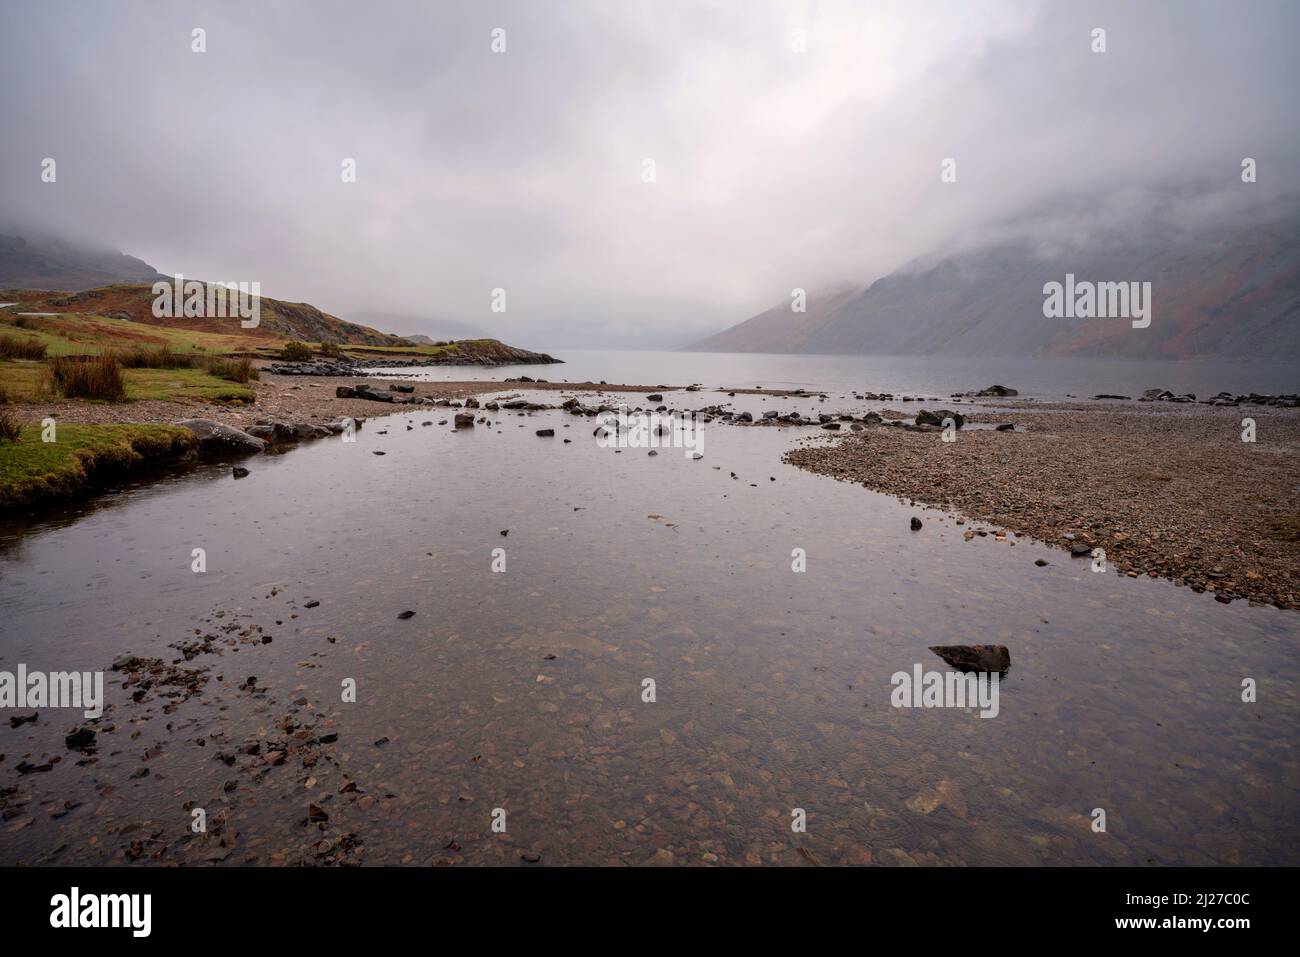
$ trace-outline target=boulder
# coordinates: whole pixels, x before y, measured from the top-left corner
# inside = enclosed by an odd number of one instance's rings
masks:
[[[923,409],[916,415],[916,424],[942,427],[945,419],[951,418],[956,427],[960,429],[964,425],[965,419],[961,414],[950,410],[940,409],[933,411]]]
[[[976,395],[983,397],[1004,397],[1017,396],[1019,391],[1000,385],[996,384],[979,391]]]
[[[461,412],[455,414],[454,423],[456,429],[473,427],[475,423],[475,418],[473,413],[465,412]]]
[[[992,672],[1002,673],[1009,669],[1010,657],[1008,647],[1001,645],[958,645],[954,646],[931,646],[929,649],[940,657],[953,668],[963,671]]]
[[[192,432],[198,440],[200,449],[203,453],[262,452],[268,447],[266,441],[241,430],[206,419],[187,419],[176,423]]]

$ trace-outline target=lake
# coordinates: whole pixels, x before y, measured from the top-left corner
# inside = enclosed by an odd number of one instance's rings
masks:
[[[1297,864],[1300,617],[1272,608],[1220,603],[1163,581],[1105,575],[1027,538],[964,537],[950,517],[782,464],[783,451],[820,438],[798,430],[705,427],[704,458],[598,446],[590,423],[556,411],[493,416],[497,424],[452,432],[448,410],[420,408],[368,420],[354,444],[332,439],[245,461],[253,474],[234,482],[228,465],[212,464],[133,484],[34,522],[0,524],[0,669],[103,669],[120,654],[178,659],[174,644],[209,634],[219,652],[187,663],[212,670],[202,694],[170,703],[158,690],[136,705],[108,674],[110,710],[94,762],[79,767],[61,741],[81,716],[45,711],[35,725],[0,729],[0,785],[18,788],[21,812],[0,826],[4,863],[120,863],[132,841],[160,862],[292,862],[313,857],[322,839],[355,834],[367,863],[581,863],[1070,864]],[[420,370],[449,380],[512,374],[653,384],[889,391],[941,395],[1001,383],[1039,397],[1144,389],[1297,391],[1289,373],[1225,366],[1136,363],[1094,378],[1079,364],[750,356],[573,353],[565,366]],[[993,720],[971,710],[891,708],[891,674],[943,667],[929,645],[1005,643],[1013,655]],[[247,742],[276,741],[288,727],[338,735],[314,764],[217,760]],[[224,820],[223,844],[189,834],[192,806]],[[65,755],[50,772],[18,776],[12,769],[23,753]],[[310,802],[329,814],[328,831],[302,823]],[[1259,681],[1258,704],[1241,703],[1242,676]],[[732,402],[761,413],[764,398],[740,395]],[[191,571],[193,548],[206,550],[206,573]],[[807,833],[791,834],[795,810],[806,813]],[[792,570],[794,549],[806,554],[806,571]],[[555,403],[557,393],[521,393]]]

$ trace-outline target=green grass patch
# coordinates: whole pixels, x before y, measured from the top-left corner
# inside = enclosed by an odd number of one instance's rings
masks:
[[[159,369],[142,368],[122,370],[126,400],[156,399],[181,401],[188,399],[241,404],[253,402],[255,394],[251,388],[237,382],[228,381],[201,368],[185,369]],[[0,361],[0,390],[11,403],[43,401],[53,398],[45,389],[45,363],[25,360]]]
[[[11,308],[0,310],[0,334],[16,335],[46,344],[47,355],[97,355],[105,351],[123,351],[134,348],[165,347],[173,352],[199,355],[222,355],[250,351],[272,351],[281,345],[277,340],[262,340],[239,334],[219,334],[85,314],[71,313],[45,317],[19,317]]]
[[[190,431],[179,426],[122,424],[104,425],[59,424],[56,428],[56,442],[42,442],[42,427],[37,423],[23,426],[17,442],[0,441],[0,508],[27,504],[74,495],[100,482],[157,459],[181,453],[195,446],[196,440]]]
[[[220,378],[209,373],[204,369],[130,369],[123,372],[126,383],[126,396],[128,400],[156,399],[167,400],[196,399],[226,403],[246,403],[254,401],[255,393],[246,386]]]

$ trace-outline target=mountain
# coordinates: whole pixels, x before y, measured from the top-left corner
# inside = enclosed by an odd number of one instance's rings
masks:
[[[418,317],[407,314],[365,310],[347,310],[346,314],[349,320],[374,328],[388,330],[411,341],[431,344],[436,341],[486,338],[487,334],[483,329],[469,323],[437,317]]]
[[[991,236],[913,262],[865,287],[835,289],[809,298],[807,313],[791,313],[789,301],[688,347],[694,351],[939,355],[1092,357],[1140,359],[1216,357],[1300,359],[1300,202],[1291,197],[1266,209],[1181,209],[1173,199],[1111,217],[1097,215],[1081,226],[1075,210],[1050,209],[993,231]],[[1044,284],[1065,281],[1068,272],[1079,282],[1151,282],[1151,326],[1138,329],[1125,319],[1068,319],[1044,317]]]
[[[250,337],[375,346],[399,346],[408,344],[404,339],[337,318],[305,303],[292,303],[261,296],[259,326],[244,329],[236,318],[157,317],[153,315],[154,294],[151,283],[107,286],[73,293],[8,289],[0,290],[0,301],[19,303],[23,312],[78,313],[128,319],[146,325],[165,326],[193,331],[246,335]]]
[[[161,277],[153,267],[139,259],[111,249],[84,245],[55,238],[43,238],[0,233],[0,288],[77,291],[115,283],[153,282]]]

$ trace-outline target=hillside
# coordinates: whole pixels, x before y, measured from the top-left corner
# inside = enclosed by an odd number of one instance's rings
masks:
[[[59,239],[0,234],[0,288],[77,291],[115,283],[153,282],[161,277],[153,267],[139,259],[111,249],[87,246]]]
[[[140,324],[183,329],[187,331],[246,336],[255,339],[291,339],[309,342],[325,342],[382,346],[399,346],[408,344],[404,339],[339,319],[305,303],[292,303],[260,296],[260,324],[255,328],[243,329],[238,321],[227,318],[154,317],[153,311],[154,296],[151,283],[107,286],[74,293],[9,289],[0,289],[0,301],[19,303],[15,311],[89,314],[114,318],[124,318]]]
[[[1216,357],[1300,358],[1300,204],[1289,202],[1266,217],[1236,217],[1195,228],[1168,228],[1164,220],[1095,232],[1080,242],[1050,244],[1027,233],[918,260],[865,287],[810,296],[806,315],[791,314],[788,301],[688,348],[697,351],[939,355],[1102,357],[1126,359]],[[1150,328],[1134,329],[1127,320],[1044,318],[1044,283],[1064,280],[1067,273],[1088,281],[1151,281],[1153,312]]]
[[[372,328],[384,330],[412,341],[428,344],[438,341],[487,338],[488,334],[484,329],[474,324],[432,316],[419,317],[404,313],[385,312],[369,310],[342,310],[349,320]]]
[[[151,286],[111,286],[78,293],[0,289],[0,334],[43,346],[48,356],[91,355],[128,349],[165,347],[179,353],[199,352],[214,355],[243,354],[275,360],[289,339],[317,345],[330,343],[343,348],[324,357],[329,361],[346,365],[395,365],[399,364],[482,365],[544,364],[561,362],[551,356],[515,347],[490,338],[461,339],[450,342],[418,343],[341,320],[309,305],[261,297],[260,324],[255,328],[243,328],[238,319],[159,318],[152,315],[153,296]]]

